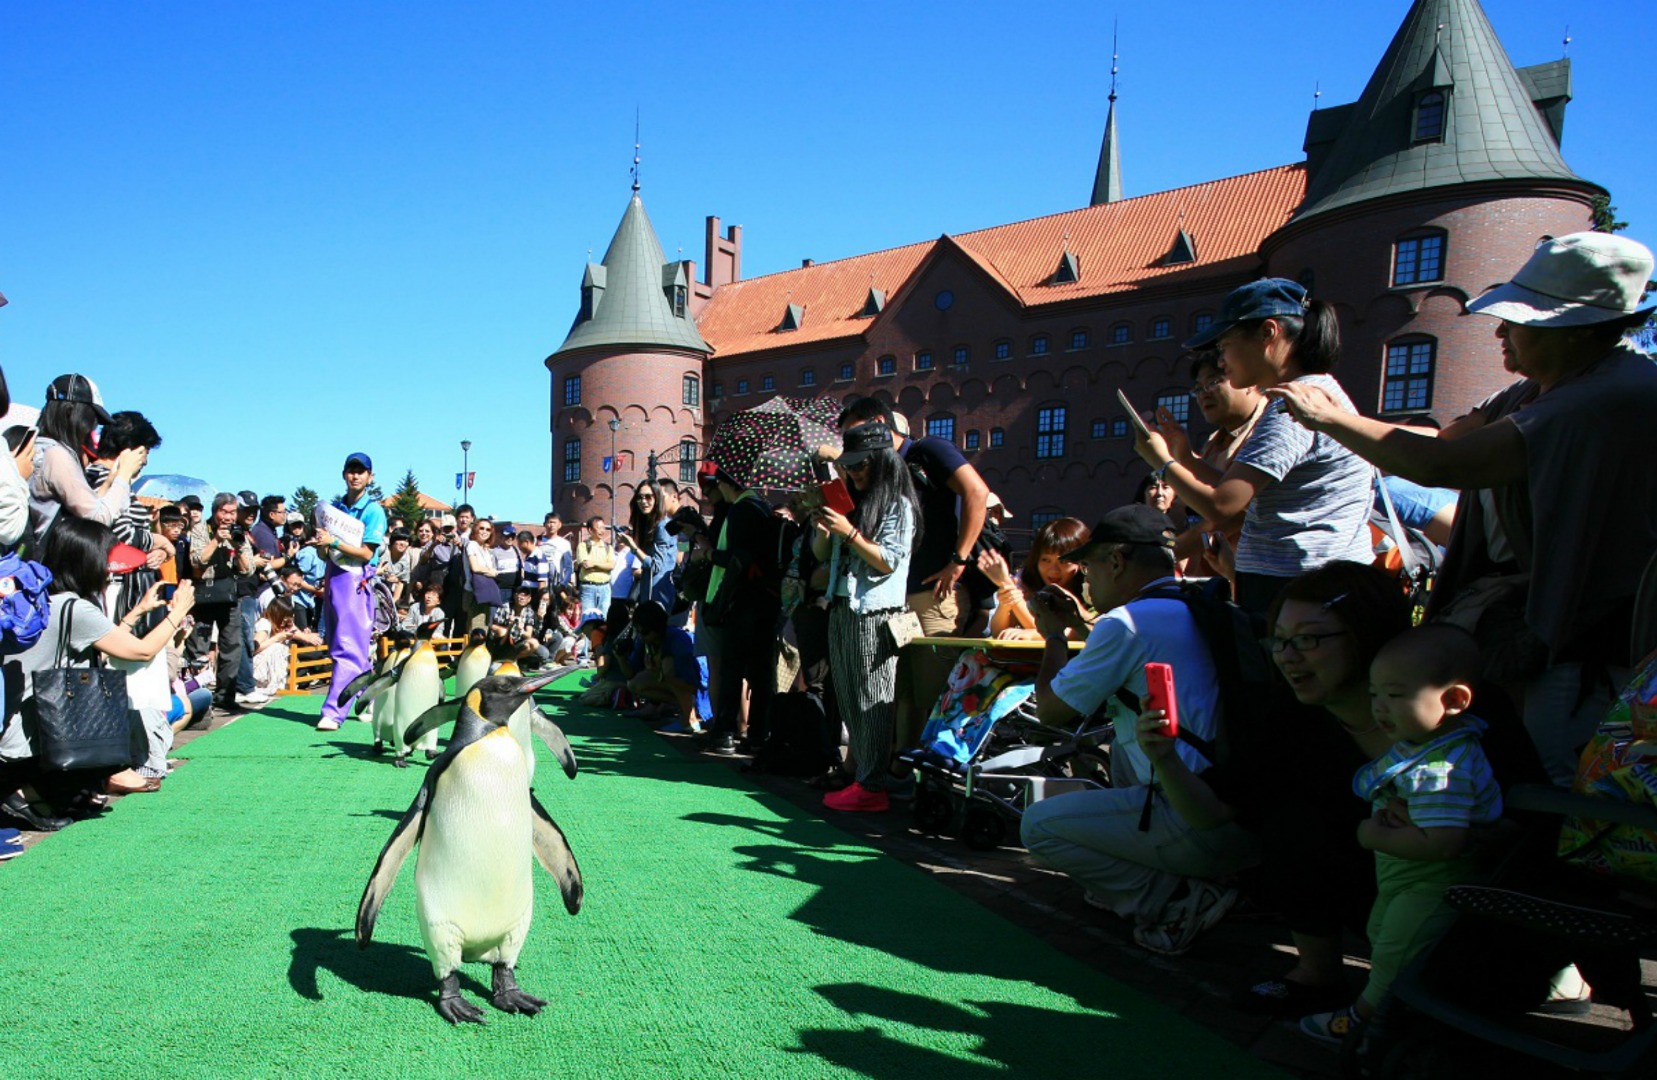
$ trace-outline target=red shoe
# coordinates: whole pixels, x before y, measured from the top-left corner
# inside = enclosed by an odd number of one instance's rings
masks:
[[[830,792],[824,796],[823,805],[829,809],[844,812],[886,812],[889,808],[889,799],[884,791],[867,789],[857,782],[853,783],[837,791]]]

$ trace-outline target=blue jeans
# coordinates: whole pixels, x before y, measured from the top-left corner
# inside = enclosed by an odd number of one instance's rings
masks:
[[[608,582],[596,584],[584,583],[580,585],[581,606],[583,613],[596,612],[601,615],[606,615],[611,602],[611,586]]]
[[[257,687],[253,672],[253,663],[255,632],[255,625],[261,613],[257,597],[243,597],[238,602],[238,614],[241,619],[243,648],[236,678],[236,692],[242,694],[252,694]]]

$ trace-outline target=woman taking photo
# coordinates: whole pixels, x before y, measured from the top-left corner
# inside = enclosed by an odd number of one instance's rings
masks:
[[[494,606],[502,600],[496,583],[497,567],[494,551],[495,526],[492,520],[485,518],[472,523],[470,535],[465,544],[464,553],[471,571],[470,584],[466,598],[466,630],[488,629]]]
[[[49,628],[33,646],[9,659],[9,692],[20,693],[20,705],[8,714],[0,740],[0,783],[4,815],[33,830],[54,831],[70,823],[63,813],[84,815],[95,812],[105,795],[158,790],[161,781],[141,776],[132,769],[99,773],[46,771],[35,764],[34,675],[62,665],[83,667],[92,650],[114,660],[148,662],[162,651],[183,622],[194,601],[193,582],[180,582],[163,618],[141,638],[111,620],[99,606],[110,581],[109,558],[116,542],[109,526],[65,513],[47,535],[43,562],[52,572]],[[131,621],[161,606],[158,582],[126,618]]]
[[[617,547],[631,549],[637,558],[635,597],[640,601],[655,600],[671,613],[676,597],[676,588],[672,576],[677,557],[677,544],[666,528],[667,520],[659,490],[656,485],[646,482],[639,485],[630,504],[630,533],[617,533]]]
[[[1062,517],[1045,524],[1038,532],[1016,582],[1005,559],[996,551],[987,549],[979,555],[978,568],[997,588],[997,605],[990,621],[990,636],[1000,640],[1042,640],[1029,605],[1034,593],[1049,585],[1063,589],[1075,598],[1079,607],[1090,620],[1094,613],[1084,593],[1085,581],[1080,563],[1063,560],[1062,556],[1082,546],[1088,539],[1089,529],[1076,518]]]
[[[884,423],[873,421],[847,428],[842,435],[844,451],[835,465],[847,477],[856,507],[849,518],[825,506],[813,516],[813,554],[828,565],[830,663],[841,717],[849,732],[853,783],[824,797],[827,809],[876,813],[889,809],[887,787],[895,727],[897,647],[887,622],[906,610],[906,586],[910,556],[919,538],[919,504],[907,467],[894,451],[891,433]]]
[[[131,498],[130,484],[143,467],[146,452],[140,448],[125,449],[111,464],[109,485],[101,494],[93,490],[86,477],[86,467],[96,459],[90,438],[97,426],[111,421],[94,383],[83,375],[70,374],[57,377],[48,388],[46,404],[39,414],[36,456],[30,484],[31,525],[37,538],[44,538],[61,510],[110,526],[126,510]]]
[[[1284,410],[1268,407],[1223,474],[1194,457],[1181,435],[1172,450],[1167,436],[1154,430],[1138,435],[1135,448],[1157,477],[1169,481],[1183,503],[1222,532],[1240,518],[1242,529],[1235,556],[1237,602],[1248,611],[1261,614],[1288,580],[1338,558],[1361,562],[1372,558],[1368,525],[1373,469],[1331,437],[1302,429]],[[1240,287],[1226,297],[1213,327],[1184,343],[1188,350],[1216,347],[1232,387],[1268,389],[1294,384],[1320,388],[1345,412],[1357,413],[1337,381],[1328,374],[1339,360],[1339,333],[1334,310],[1322,301],[1308,301],[1305,288],[1287,279],[1265,279]],[[1172,424],[1172,415],[1159,415],[1159,426]]]

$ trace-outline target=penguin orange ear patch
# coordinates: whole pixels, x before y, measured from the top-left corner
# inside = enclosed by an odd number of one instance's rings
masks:
[[[474,688],[468,692],[466,699],[466,704],[472,711],[480,716],[482,715],[482,700],[481,693]]]

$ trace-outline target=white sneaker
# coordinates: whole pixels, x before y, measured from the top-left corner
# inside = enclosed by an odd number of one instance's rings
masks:
[[[246,707],[255,708],[269,703],[275,696],[267,692],[256,691],[248,694],[237,694],[235,699],[238,704]]]

